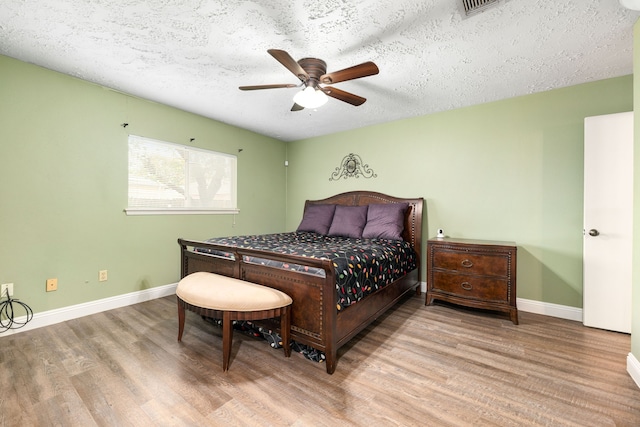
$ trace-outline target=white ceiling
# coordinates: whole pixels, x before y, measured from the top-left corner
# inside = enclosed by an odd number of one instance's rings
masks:
[[[464,16],[460,0],[215,0],[1,0],[0,5],[0,54],[26,61],[114,89],[169,105],[286,141],[297,140],[400,119],[433,113],[632,73],[632,28],[640,13],[622,8],[617,0],[502,0],[499,5],[469,18]],[[240,91],[237,86],[279,83],[300,83],[296,77],[266,52],[269,48],[284,49],[294,58],[315,57],[326,60],[329,73],[367,61],[374,61],[381,71],[378,75],[335,84],[337,88],[365,97],[368,101],[358,108],[334,99],[316,110],[290,111],[297,88],[250,91]]]

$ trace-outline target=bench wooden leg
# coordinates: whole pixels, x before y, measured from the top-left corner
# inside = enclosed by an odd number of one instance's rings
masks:
[[[229,364],[232,344],[233,328],[233,324],[230,313],[229,311],[224,311],[223,314],[222,328],[223,332],[223,371],[227,371],[229,368]]]
[[[290,314],[291,304],[282,309],[281,318],[281,325],[280,327],[281,331],[282,345],[284,349],[285,357],[290,357],[291,353],[290,336],[290,330],[291,312]]]
[[[178,342],[181,342],[182,335],[183,335],[185,320],[185,309],[179,298],[178,299],[177,303],[178,305],[178,319],[179,321]]]
[[[222,318],[223,362],[223,373],[229,370],[231,356],[233,332],[233,321],[237,319],[247,320],[260,320],[280,316],[280,324],[282,343],[286,357],[290,357],[291,353],[290,333],[291,327],[291,304],[277,309],[273,309],[251,312],[243,312],[208,309],[192,305],[177,297],[178,313],[178,342],[181,342],[184,330],[187,309],[203,316],[211,317],[219,319]]]

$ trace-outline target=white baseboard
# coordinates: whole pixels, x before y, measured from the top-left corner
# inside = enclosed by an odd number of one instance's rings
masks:
[[[73,319],[109,310],[139,303],[175,294],[177,283],[174,283],[134,292],[103,299],[47,311],[34,314],[33,318],[25,326],[18,329],[10,329],[0,334],[0,338],[17,333],[51,325]],[[18,322],[25,322],[26,316],[15,319]]]
[[[131,305],[174,294],[178,283],[174,283],[149,289],[116,296],[86,303],[43,312],[35,314],[32,320],[20,329],[11,329],[1,334],[0,337],[8,335],[50,325],[120,307]],[[582,309],[555,304],[517,298],[517,310],[582,322]],[[422,293],[426,292],[426,282],[421,282]],[[25,322],[25,316],[15,320],[19,322]]]
[[[640,387],[640,363],[635,357],[632,353],[629,353],[627,359],[627,370],[630,375],[635,382],[638,387]]]
[[[426,282],[421,282],[420,284],[420,288],[422,293],[425,294],[426,292],[427,287],[426,286]]]
[[[579,308],[531,300],[517,298],[517,307],[519,311],[522,311],[570,320],[582,322],[583,320],[583,310]]]

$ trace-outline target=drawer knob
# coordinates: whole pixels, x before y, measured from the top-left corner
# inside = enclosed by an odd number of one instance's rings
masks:
[[[464,259],[461,263],[462,266],[466,268],[469,268],[473,266],[473,263],[468,259]]]
[[[473,289],[472,284],[471,284],[468,282],[462,282],[461,285],[462,289],[469,291]]]

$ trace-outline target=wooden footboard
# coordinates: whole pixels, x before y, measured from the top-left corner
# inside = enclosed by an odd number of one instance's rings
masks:
[[[252,250],[239,249],[230,252],[228,247],[223,247],[203,242],[179,239],[182,255],[182,268],[181,277],[200,271],[205,271],[224,275],[271,287],[287,293],[293,300],[291,318],[291,338],[299,342],[329,353],[332,347],[330,337],[335,336],[337,298],[335,286],[335,272],[331,261],[292,256],[284,256]],[[323,269],[326,273],[324,277],[262,265],[245,262],[245,256],[258,257]],[[230,255],[230,259],[193,251],[193,247],[222,251]]]
[[[390,203],[407,202],[410,206],[405,221],[404,239],[412,244],[418,255],[418,268],[399,279],[368,296],[363,300],[338,312],[337,301],[335,269],[331,261],[245,249],[238,249],[197,241],[178,239],[181,249],[181,277],[200,271],[212,272],[272,287],[290,295],[293,300],[291,312],[291,339],[323,351],[326,356],[326,371],[331,374],[335,371],[337,360],[337,350],[397,302],[410,291],[420,291],[420,255],[423,199],[402,199],[371,192],[349,192],[323,200],[307,201],[307,205],[315,203],[330,203],[354,206],[376,203]],[[244,261],[250,257],[255,257],[324,269],[324,277]],[[224,252],[231,257],[222,257],[194,251],[195,247]]]

